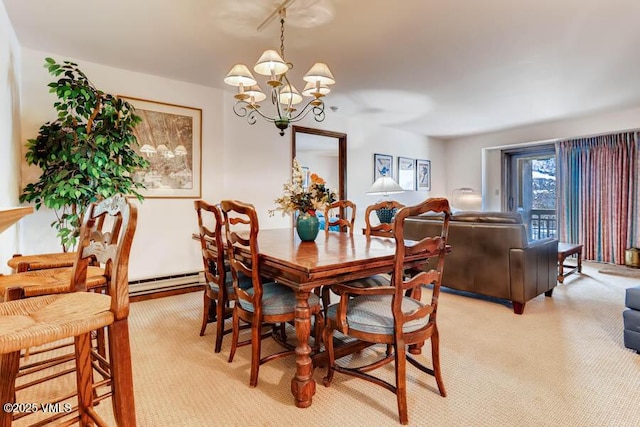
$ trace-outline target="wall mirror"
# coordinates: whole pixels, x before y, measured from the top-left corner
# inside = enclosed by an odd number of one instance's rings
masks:
[[[297,158],[301,166],[311,173],[315,173],[325,179],[329,188],[334,188],[338,193],[340,199],[347,199],[346,174],[347,170],[346,151],[346,144],[347,138],[346,134],[342,133],[298,126],[292,126],[292,159]]]

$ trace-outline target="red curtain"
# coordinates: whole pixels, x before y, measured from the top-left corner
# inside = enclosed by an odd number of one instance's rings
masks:
[[[625,249],[640,246],[639,206],[640,190],[640,158],[639,135],[636,131],[588,138],[567,140],[557,142],[557,196],[559,237],[560,241],[584,244],[583,253],[585,259],[618,264],[624,264]]]

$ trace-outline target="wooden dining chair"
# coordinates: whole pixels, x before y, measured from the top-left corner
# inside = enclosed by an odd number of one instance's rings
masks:
[[[228,262],[225,262],[227,255],[223,241],[223,226],[224,222],[222,213],[218,207],[201,200],[195,200],[194,205],[197,215],[200,245],[205,276],[203,314],[200,336],[204,335],[210,316],[210,311],[215,311],[216,333],[214,353],[221,352],[223,336],[231,332],[231,328],[224,330],[225,319],[232,317],[232,308],[229,303],[235,299],[232,276],[229,272],[230,267]],[[240,287],[247,288],[252,286],[251,280],[245,276],[240,276]]]
[[[21,299],[0,303],[0,322],[3,326],[0,336],[0,402],[15,403],[16,378],[19,368],[21,350],[51,343],[68,338],[73,338],[75,351],[78,420],[83,426],[92,424],[106,425],[94,409],[94,387],[91,351],[91,332],[104,327],[108,328],[108,351],[111,368],[110,392],[115,420],[118,426],[136,426],[128,324],[129,305],[128,292],[128,261],[137,221],[137,210],[122,196],[118,195],[91,205],[87,210],[80,233],[79,248],[71,276],[69,292]],[[88,291],[88,270],[93,258],[105,265],[105,271],[109,278],[105,293]],[[105,216],[115,217],[120,225],[114,234],[93,231],[95,222]],[[11,426],[13,416],[11,412],[2,411],[0,415],[0,426]]]
[[[324,210],[325,223],[324,228],[325,232],[329,232],[332,227],[338,227],[340,231],[345,231],[353,235],[356,212],[356,205],[352,201],[346,200],[338,200],[327,206]],[[334,216],[330,216],[330,212],[336,212],[337,210],[338,214]]]
[[[406,206],[396,201],[381,201],[367,207],[365,213],[365,236],[393,237],[393,223],[384,223],[372,224],[371,219],[372,214],[381,209],[400,209]]]
[[[439,336],[436,319],[441,280],[445,262],[446,246],[450,216],[449,202],[442,198],[431,198],[416,206],[402,208],[397,214],[393,226],[396,249],[392,279],[392,286],[386,286],[363,289],[338,284],[334,288],[340,295],[340,301],[328,308],[323,338],[328,355],[329,364],[324,383],[327,387],[331,384],[335,371],[361,378],[388,389],[396,394],[400,423],[408,424],[406,367],[408,362],[424,372],[434,376],[441,396],[446,396],[439,360]],[[392,346],[382,358],[366,365],[355,368],[336,365],[333,340],[333,335],[336,330],[346,335],[367,342]],[[421,214],[426,212],[444,213],[444,218],[440,235],[426,237],[417,242],[404,241],[404,222],[407,217]],[[405,260],[418,255],[437,258],[436,268],[428,271],[422,271],[411,277],[404,276]],[[407,353],[407,346],[419,344],[430,339],[431,344],[432,368],[426,366]],[[395,362],[395,385],[369,373],[373,370],[390,362]],[[426,303],[420,300],[423,287],[432,286],[430,302]]]
[[[221,204],[225,225],[228,255],[231,265],[233,284],[237,299],[233,308],[233,324],[232,345],[228,361],[233,361],[237,346],[251,345],[250,387],[256,387],[258,379],[260,364],[296,353],[292,346],[287,346],[276,333],[262,334],[263,324],[283,324],[294,321],[297,301],[294,291],[285,285],[273,282],[264,282],[260,273],[260,254],[258,242],[259,227],[257,214],[253,206],[239,201],[223,200]],[[323,325],[320,302],[316,294],[311,294],[309,298],[310,313],[315,316],[316,333],[315,348],[318,349]],[[261,355],[261,340],[273,335],[277,342],[285,345],[286,350],[263,357]],[[251,324],[251,335],[250,340],[239,342],[240,320]],[[246,289],[240,288],[238,278],[241,274],[251,278],[253,287]]]

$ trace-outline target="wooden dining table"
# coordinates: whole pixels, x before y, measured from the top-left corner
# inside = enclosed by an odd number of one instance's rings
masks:
[[[296,406],[303,408],[311,405],[316,386],[313,376],[313,364],[309,342],[311,327],[309,296],[316,288],[367,277],[371,275],[391,272],[394,264],[395,244],[394,239],[336,232],[320,233],[314,242],[301,242],[294,229],[267,229],[259,231],[258,238],[261,275],[288,286],[294,290],[297,300],[295,316],[295,331],[297,339],[296,356],[296,372],[291,381],[291,391],[295,399]],[[407,256],[405,268],[418,267],[426,260],[421,256]]]

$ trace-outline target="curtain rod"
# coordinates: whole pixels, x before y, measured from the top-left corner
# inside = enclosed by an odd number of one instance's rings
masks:
[[[623,133],[640,132],[640,128],[632,128],[628,129],[613,131],[601,132],[601,133],[585,135],[580,136],[570,137],[558,138],[554,140],[549,140],[555,142],[563,140],[583,139],[596,138],[602,136],[618,134]]]

